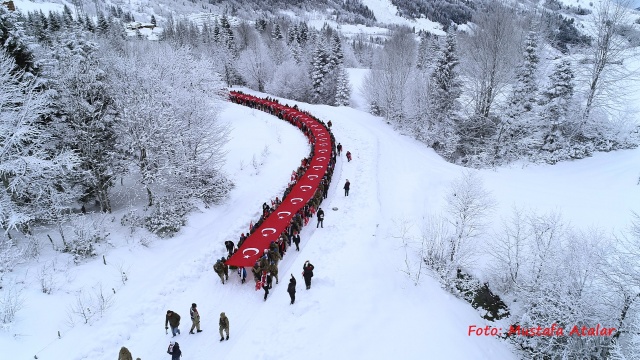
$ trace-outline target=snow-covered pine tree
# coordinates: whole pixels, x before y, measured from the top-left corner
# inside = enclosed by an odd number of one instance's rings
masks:
[[[536,104],[538,95],[537,74],[539,59],[537,52],[538,34],[532,31],[528,34],[525,44],[523,61],[516,73],[516,81],[507,102],[505,110],[502,114],[496,137],[496,157],[507,161],[514,160],[525,153],[531,146],[531,136],[534,131],[532,121],[535,116],[532,110]]]
[[[325,77],[329,72],[329,63],[330,59],[325,47],[324,43],[321,39],[317,39],[316,46],[313,52],[311,62],[311,77],[313,89],[313,101],[316,103],[323,103],[327,100],[326,83]]]
[[[280,28],[280,24],[276,23],[273,27],[272,33],[271,36],[273,40],[277,40],[278,41],[283,39],[283,36]]]
[[[332,35],[331,41],[331,51],[329,55],[330,56],[329,61],[330,69],[337,69],[343,65],[344,61],[344,54],[340,37],[337,32]]]
[[[337,70],[338,74],[335,98],[335,106],[349,106],[350,102],[351,89],[346,69],[341,65]]]
[[[569,60],[565,59],[556,65],[553,72],[550,77],[550,82],[547,88],[542,93],[540,117],[542,121],[542,141],[541,150],[551,153],[563,148],[567,149],[568,147],[563,131],[568,124],[568,113],[572,101],[574,90],[574,83],[573,85],[574,74]],[[557,161],[559,155],[555,154],[547,159],[552,162]]]
[[[25,75],[29,76],[37,74],[37,69],[34,56],[30,46],[32,42],[26,33],[23,24],[20,20],[18,12],[9,12],[4,6],[0,6],[0,49],[3,49],[12,58],[19,69],[23,70]]]
[[[97,27],[98,31],[102,34],[106,34],[108,31],[110,26],[109,22],[105,16],[103,12],[98,12],[97,21]]]
[[[456,149],[459,141],[459,132],[457,128],[459,117],[459,98],[462,92],[461,83],[457,69],[459,62],[457,51],[457,42],[455,33],[451,31],[446,34],[445,42],[438,58],[431,76],[429,116],[430,120],[426,130],[425,138],[434,149],[449,159]]]

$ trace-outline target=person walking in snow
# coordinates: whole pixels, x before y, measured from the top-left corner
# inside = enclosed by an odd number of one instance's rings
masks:
[[[226,248],[230,257],[233,253],[233,252],[235,245],[232,241],[228,240],[224,242]]]
[[[317,214],[317,229],[318,227],[319,226],[323,228],[323,222],[325,213],[324,212],[320,207],[318,211]]]
[[[223,262],[225,261],[224,257],[223,257],[215,263],[213,268],[214,270],[218,275],[221,279],[223,285],[225,282],[225,280],[228,280],[228,266]]]
[[[180,360],[182,353],[178,343],[176,341],[175,343],[171,342],[167,351],[167,353],[171,355],[171,360]]]
[[[303,268],[303,276],[305,281],[306,289],[309,290],[311,285],[311,278],[313,277],[313,273],[314,267],[308,260],[304,263]]]
[[[272,281],[270,274],[267,274],[266,278],[266,282],[267,283],[263,284],[263,289],[265,292],[264,297],[264,301],[266,301],[269,294],[269,290],[271,289]]]
[[[350,183],[348,179],[347,178],[345,184],[343,188],[345,191],[345,196],[348,196],[349,195]]]
[[[330,129],[332,125],[332,123],[330,119],[327,124],[328,128]]]
[[[299,251],[300,237],[299,233],[296,231],[294,231],[292,238],[292,240],[294,243],[296,247],[296,251]]]
[[[290,282],[288,285],[287,292],[288,292],[291,299],[291,300],[290,304],[294,304],[295,300],[296,284],[296,280],[292,273],[291,276]]]
[[[229,320],[226,316],[224,312],[221,312],[219,322],[219,332],[221,337],[220,341],[221,341],[225,340],[224,336],[223,335],[223,331],[226,332],[226,340],[228,340],[229,340]]]
[[[170,328],[166,325],[170,325],[172,333],[173,337],[177,336],[176,335],[176,334],[180,334],[179,326],[180,322],[180,315],[176,313],[171,310],[168,310],[166,314],[165,325],[165,329],[166,329]]]
[[[349,163],[352,159],[352,156],[350,152],[351,151],[347,151],[346,153],[346,157],[347,157]]]
[[[133,360],[131,352],[125,347],[124,346],[120,349],[119,353],[118,360]]]
[[[341,143],[338,143],[337,148],[337,155],[340,156],[342,152],[342,147]]]
[[[190,309],[190,315],[192,322],[192,326],[190,330],[189,334],[194,334],[194,329],[196,329],[198,333],[203,332],[200,328],[200,317],[199,312],[198,312],[196,303],[192,303],[192,305]]]

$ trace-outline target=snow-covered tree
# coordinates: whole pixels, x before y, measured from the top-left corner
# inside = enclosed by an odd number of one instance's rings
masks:
[[[454,152],[458,143],[458,131],[456,127],[460,116],[459,111],[459,98],[462,91],[462,87],[457,68],[459,64],[457,49],[457,42],[455,33],[449,32],[446,37],[445,43],[435,64],[431,77],[429,99],[430,104],[429,109],[429,116],[427,128],[423,130],[429,140],[429,144],[437,151],[448,157]]]
[[[556,65],[554,70],[550,77],[550,82],[548,86],[542,93],[541,108],[541,115],[543,129],[541,149],[549,152],[553,152],[562,148],[568,148],[563,132],[563,126],[566,134],[569,120],[568,115],[573,97],[574,89],[573,79],[575,79],[570,60],[563,60]]]
[[[407,98],[406,89],[413,73],[412,72],[415,67],[416,42],[413,33],[403,30],[394,33],[386,43],[382,51],[377,54],[371,73],[367,75],[364,81],[365,96],[370,104],[374,104],[385,118],[396,126],[404,128],[406,124],[404,124],[405,118],[403,100]]]
[[[508,99],[505,110],[500,118],[501,122],[498,127],[496,135],[496,156],[508,160],[512,160],[523,154],[529,146],[528,142],[533,132],[534,107],[538,99],[537,73],[539,58],[537,51],[537,44],[539,40],[536,32],[530,32],[527,37],[525,44],[523,62],[516,72],[516,82]]]
[[[347,106],[350,104],[350,100],[351,90],[347,70],[343,67],[339,67],[338,72],[337,85],[335,99],[336,99],[335,106]]]
[[[484,7],[477,11],[473,18],[474,27],[470,35],[462,38],[462,53],[474,55],[464,57],[463,67],[465,74],[469,79],[470,93],[474,103],[474,115],[486,118],[490,115],[494,101],[502,92],[505,86],[509,84],[516,64],[519,59],[520,47],[522,40],[521,33],[522,31],[515,10],[508,5],[496,0],[492,0]]]
[[[275,65],[271,59],[269,51],[260,38],[257,37],[254,44],[241,52],[238,61],[238,69],[249,86],[256,89],[261,92],[264,92],[265,86],[270,80],[273,75]]]
[[[311,102],[312,86],[308,73],[309,69],[302,63],[298,63],[294,60],[290,60],[277,66],[271,81],[267,85],[265,89],[268,93],[278,96],[298,101]]]
[[[69,175],[76,169],[78,159],[70,150],[56,151],[51,149],[51,135],[40,119],[45,110],[44,93],[37,91],[35,81],[24,78],[21,70],[16,70],[16,63],[4,50],[0,50],[0,183],[2,187],[0,194],[0,226],[6,233],[16,229],[23,232],[29,232],[30,225],[36,221],[45,222],[55,220],[60,214],[71,206],[79,194],[70,186]]]
[[[0,49],[4,49],[8,55],[12,57],[19,69],[23,70],[26,75],[31,75],[37,73],[34,56],[30,46],[32,42],[27,35],[22,22],[19,17],[17,12],[9,12],[4,6],[0,6]]]

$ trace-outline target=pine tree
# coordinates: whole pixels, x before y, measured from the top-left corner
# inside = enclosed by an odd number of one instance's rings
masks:
[[[344,55],[341,42],[339,35],[335,33],[332,38],[331,45],[331,51],[329,63],[331,69],[336,69],[342,66],[344,59]]]
[[[439,57],[436,62],[434,70],[431,76],[430,107],[430,113],[431,125],[427,129],[428,134],[427,137],[433,139],[431,145],[445,156],[450,156],[454,151],[458,141],[458,131],[456,128],[459,117],[459,108],[458,99],[461,94],[461,83],[459,79],[459,75],[456,69],[459,64],[457,52],[457,40],[454,32],[449,32],[446,37],[444,46]]]
[[[70,28],[74,23],[74,21],[72,13],[70,8],[65,4],[63,8],[63,22],[65,26],[65,27]]]
[[[97,29],[101,34],[105,34],[108,32],[110,25],[108,20],[107,20],[102,12],[98,13]]]
[[[337,85],[335,99],[336,100],[335,105],[338,106],[347,106],[350,104],[350,100],[351,90],[346,69],[343,67],[339,67],[338,72]]]
[[[550,83],[547,89],[543,93],[541,117],[543,121],[543,141],[542,150],[552,152],[565,146],[563,137],[562,128],[567,123],[567,117],[574,91],[574,86],[573,82],[574,76],[570,61],[568,60],[563,60],[555,66],[554,71],[550,77]]]
[[[420,37],[420,41],[417,52],[417,56],[416,67],[421,70],[426,69],[428,65],[427,54],[429,47],[429,41],[427,37],[423,31]]]
[[[298,30],[298,36],[297,40],[300,45],[305,46],[308,40],[309,31],[308,29],[308,25],[303,22],[299,25]]]
[[[84,25],[86,30],[93,33],[95,30],[95,25],[92,19],[86,14],[85,15]]]
[[[52,32],[58,31],[62,28],[61,20],[59,17],[57,12],[55,12],[49,11],[48,17],[49,27]]]
[[[273,40],[282,40],[283,38],[283,36],[279,24],[275,24],[275,25],[273,28],[271,36]]]
[[[520,142],[526,142],[530,136],[533,129],[530,123],[532,119],[532,111],[537,101],[537,71],[539,60],[537,52],[537,44],[538,38],[536,32],[530,32],[527,37],[523,57],[523,62],[516,73],[516,81],[512,92],[507,101],[506,109],[503,113],[500,126],[496,135],[496,157],[512,158],[519,157],[521,152],[525,151],[528,145]]]
[[[34,55],[30,48],[30,44],[33,42],[27,34],[19,20],[17,12],[9,12],[4,6],[0,6],[0,50],[4,49],[12,58],[18,68],[24,71],[26,75],[36,75],[38,71],[37,68]]]
[[[312,55],[312,63],[311,76],[313,91],[313,100],[317,103],[323,103],[326,99],[325,78],[329,70],[329,57],[325,49],[322,40],[317,40],[316,47]]]

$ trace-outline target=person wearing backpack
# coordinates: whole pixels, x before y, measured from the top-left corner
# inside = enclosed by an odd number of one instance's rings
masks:
[[[287,291],[289,293],[291,300],[290,304],[294,304],[295,300],[296,284],[296,280],[292,273],[291,276],[290,282],[288,286]]]
[[[168,348],[167,353],[171,355],[171,360],[180,360],[182,353],[178,343],[176,341],[175,343],[171,342]]]

